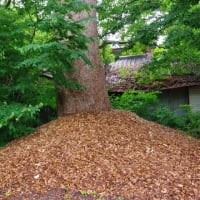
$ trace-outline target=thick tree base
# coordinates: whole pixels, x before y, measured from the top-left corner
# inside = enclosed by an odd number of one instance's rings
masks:
[[[84,61],[80,59],[74,63],[75,68],[75,72],[68,77],[70,80],[75,81],[81,84],[85,87],[85,90],[77,90],[63,89],[59,89],[58,94],[57,104],[58,116],[62,116],[65,115],[78,113],[83,112],[90,112],[109,111],[111,108],[109,101],[108,94],[106,87],[104,68],[102,66],[100,62],[98,44],[95,42],[91,42],[88,47],[87,56],[90,60],[94,67],[94,69],[90,69]],[[95,22],[91,20],[87,23],[85,33],[89,37],[96,38],[98,34],[97,30],[97,26]],[[85,12],[75,14],[74,19],[79,20],[86,18],[89,15]],[[95,5],[97,0],[85,0],[85,2],[91,4]],[[96,13],[95,9],[91,9],[91,16],[95,18],[96,17]]]
[[[63,116],[71,114],[87,112],[94,112],[107,111],[111,110],[110,101],[109,103],[108,95],[105,89],[103,90],[96,91],[96,94],[90,95],[91,91],[87,91],[87,89],[82,91],[75,91],[68,89],[64,89],[59,91],[59,95],[57,105],[57,110],[58,116]]]
[[[83,112],[90,112],[109,111],[111,108],[108,96],[108,92],[106,86],[105,76],[104,69],[101,65],[99,61],[99,55],[95,43],[94,46],[88,54],[90,59],[95,66],[95,69],[90,69],[81,59],[75,62],[76,69],[75,73],[71,75],[71,80],[76,81],[83,85],[86,88],[82,90],[73,90],[68,88],[64,89],[63,88],[58,90],[57,107],[58,116],[61,116]]]

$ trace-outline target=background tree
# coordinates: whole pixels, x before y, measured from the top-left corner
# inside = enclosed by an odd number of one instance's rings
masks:
[[[160,77],[169,72],[172,74],[199,73],[199,66],[200,62],[199,57],[200,49],[200,26],[199,21],[200,5],[199,0],[186,1],[174,0],[150,1],[142,0],[130,1],[132,0],[124,1],[116,0],[118,1],[103,0],[99,7],[99,17],[101,29],[101,36],[105,44],[110,42],[106,40],[111,34],[119,33],[126,51],[130,49],[138,50],[138,43],[143,52],[150,49],[156,49],[154,58],[149,66],[144,68],[144,70],[147,76],[143,76],[146,82],[148,77],[152,80]],[[157,43],[161,38],[163,43]]]

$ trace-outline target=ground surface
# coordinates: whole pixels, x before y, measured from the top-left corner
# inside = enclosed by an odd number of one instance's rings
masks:
[[[125,199],[152,200],[161,199],[172,200],[177,199],[196,200],[200,199],[200,142],[176,131],[151,122],[146,121],[129,112],[123,111],[112,111],[95,114],[80,114],[63,117],[42,126],[33,134],[15,141],[0,150],[0,199],[27,200],[37,199],[35,200],[90,199],[107,199],[116,200]]]

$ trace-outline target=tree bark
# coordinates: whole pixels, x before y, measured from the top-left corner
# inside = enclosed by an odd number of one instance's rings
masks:
[[[85,86],[85,90],[72,90],[68,88],[63,89],[59,89],[58,94],[57,102],[57,106],[58,116],[60,116],[82,112],[94,112],[105,111],[110,110],[110,105],[105,80],[105,75],[103,67],[100,62],[98,44],[94,42],[89,44],[89,49],[87,53],[88,57],[94,65],[95,69],[90,69],[82,60],[78,60],[74,63],[76,70],[72,75],[72,80],[76,81],[80,83]],[[85,34],[90,37],[97,37],[98,34],[96,22],[90,21],[86,26]],[[79,20],[86,17],[88,15],[85,13],[80,13],[75,15],[75,19]],[[86,3],[96,4],[96,0],[85,0]],[[94,8],[91,12],[92,17],[96,17],[96,12]]]

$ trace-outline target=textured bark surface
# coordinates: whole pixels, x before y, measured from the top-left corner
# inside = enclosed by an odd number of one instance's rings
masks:
[[[57,104],[58,104],[58,115],[61,116],[81,112],[90,112],[103,111],[110,110],[110,106],[106,87],[104,70],[100,62],[98,44],[94,42],[89,45],[89,50],[87,54],[88,57],[94,65],[95,69],[91,70],[82,60],[78,60],[74,63],[76,70],[72,75],[71,79],[80,83],[85,86],[86,90],[81,90],[61,89],[59,93]],[[97,37],[97,26],[94,21],[90,21],[87,25],[85,32],[86,35],[90,37]],[[78,20],[84,18],[88,15],[85,13],[80,13],[73,17]],[[96,4],[96,0],[85,0],[87,3]],[[94,17],[96,17],[96,11],[92,9],[91,14]]]

